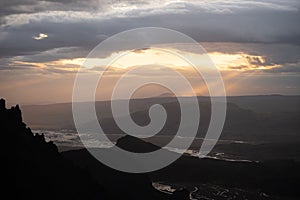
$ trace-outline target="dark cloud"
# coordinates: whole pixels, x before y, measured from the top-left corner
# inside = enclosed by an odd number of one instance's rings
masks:
[[[110,36],[118,32],[134,28],[148,26],[159,26],[174,29],[183,32],[198,41],[221,42],[251,42],[262,43],[267,42],[300,44],[300,29],[297,25],[296,19],[300,18],[300,15],[290,14],[285,18],[279,13],[273,15],[275,16],[266,20],[265,14],[261,12],[261,16],[248,16],[253,22],[246,23],[247,20],[240,19],[246,17],[237,15],[223,16],[210,14],[173,15],[158,15],[149,17],[133,18],[93,19],[70,21],[54,22],[46,18],[29,23],[16,26],[9,26],[2,29],[2,36],[0,41],[1,47],[0,55],[2,56],[33,54],[37,52],[44,51],[55,48],[76,46],[90,49],[95,46],[105,38],[98,37],[103,35]],[[48,35],[47,39],[39,41],[33,40],[32,37],[40,33],[44,33]],[[290,25],[286,24],[285,21],[289,21]],[[282,23],[277,24],[280,19]],[[294,24],[290,22],[294,20]],[[290,36],[284,36],[290,34]]]
[[[14,67],[10,66],[2,66],[1,65],[0,70],[18,70],[31,69],[35,69],[35,67],[33,66],[12,66]]]
[[[60,48],[52,49],[47,51],[43,51],[39,53],[31,55],[24,56],[20,56],[13,58],[16,59],[26,62],[48,62],[57,60],[62,59],[71,59],[86,56],[88,53],[88,51],[84,51],[82,48],[74,47],[69,47],[65,48]]]
[[[248,67],[249,66],[243,65],[239,66],[229,66],[228,69],[235,70],[241,70],[246,69],[247,71]]]
[[[249,64],[254,65],[263,66],[267,64],[262,60],[261,61],[260,57],[254,57],[246,56],[246,60],[247,59]]]
[[[265,44],[280,43],[288,43],[297,46],[285,51],[285,47],[269,50],[267,45],[261,45],[260,49],[254,48],[250,55],[266,53],[266,64],[297,62],[299,58],[293,52],[299,52],[300,38],[300,27],[297,20],[300,19],[299,2],[291,0],[287,1],[270,0],[258,1],[216,1],[208,2],[200,1],[173,3],[166,1],[146,1],[142,0],[128,1],[90,0],[86,1],[76,0],[47,0],[43,1],[31,0],[0,1],[0,20],[3,24],[0,29],[0,58],[11,58],[22,55],[22,60],[29,61],[50,61],[58,58],[83,57],[95,46],[109,36],[128,29],[149,26],[156,26],[174,29],[182,32],[201,42],[226,42],[249,43],[261,43]],[[48,34],[47,38],[40,40],[32,39],[39,34]],[[122,45],[113,50],[122,50]],[[226,47],[220,46],[219,52]],[[58,53],[57,49],[66,49]],[[135,6],[131,10],[129,6]],[[111,53],[109,49],[107,55]],[[258,64],[263,64],[252,60]]]
[[[297,75],[295,74],[299,75],[300,73],[300,63],[295,63],[297,64],[289,64],[283,65],[279,67],[274,68],[266,70],[263,71],[266,73],[291,73]]]
[[[102,10],[106,6],[109,1],[94,0],[84,0],[86,1],[78,0],[20,0],[2,0],[4,1],[0,1],[0,16],[4,16],[16,14],[30,13],[34,13],[52,11],[85,11],[83,10],[89,11]]]
[[[142,53],[149,49],[150,48],[139,48],[141,49],[137,49],[133,50],[133,52],[138,53]]]
[[[89,49],[89,50],[103,40],[104,36],[95,24],[83,23],[60,23],[46,22],[42,21],[40,22],[27,24],[15,27],[7,28],[1,33],[5,34],[3,39],[0,43],[1,44],[0,57],[12,56],[27,55],[37,54],[37,53],[57,48],[75,47],[79,47],[83,49]],[[34,40],[32,37],[40,33],[48,34],[48,37],[42,40]]]

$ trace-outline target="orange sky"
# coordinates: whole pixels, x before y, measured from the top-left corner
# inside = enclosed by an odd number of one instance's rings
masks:
[[[201,77],[195,70],[193,66],[177,55],[180,55],[193,61],[202,70],[210,71],[209,67],[205,63],[204,55],[197,54],[190,51],[180,51],[171,47],[160,48],[154,47],[149,49],[130,51],[122,51],[114,53],[104,58],[96,58],[89,60],[89,66],[83,66],[85,73],[97,73],[103,69],[103,64],[108,60],[114,60],[102,78],[96,96],[97,100],[105,100],[110,99],[110,95],[116,81],[127,71],[135,67],[140,69],[136,74],[130,75],[134,78],[146,79],[150,81],[160,78],[167,79],[174,84],[177,84],[171,74],[161,66],[165,66],[172,70],[176,70],[187,78],[193,87],[194,91],[197,95],[208,95],[207,88]],[[1,80],[6,82],[1,84],[0,89],[1,95],[9,100],[12,104],[16,103],[31,104],[38,104],[62,102],[67,102],[71,101],[73,85],[74,80],[77,72],[86,59],[79,57],[71,59],[58,59],[54,61],[46,62],[34,62],[16,61],[12,63],[12,67],[20,65],[30,67],[13,71],[3,71]],[[215,51],[210,51],[208,55],[222,75],[227,95],[237,95],[268,94],[277,93],[278,88],[273,88],[270,83],[264,83],[265,77],[271,76],[263,72],[273,69],[280,68],[280,64],[268,64],[264,55],[253,55],[241,52],[227,53]],[[136,92],[135,97],[150,97],[171,92],[161,87],[149,85],[140,89]],[[181,96],[190,96],[190,92],[182,90]],[[53,73],[43,73],[50,68]],[[212,73],[211,80],[215,79]],[[271,79],[277,77],[272,75]],[[179,82],[177,87],[181,88]],[[269,84],[268,88],[264,85]],[[127,87],[123,85],[124,89]]]

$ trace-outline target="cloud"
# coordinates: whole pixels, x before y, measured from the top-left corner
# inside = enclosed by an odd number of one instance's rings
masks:
[[[300,74],[300,62],[298,63],[286,64],[281,66],[266,70],[263,70],[263,72],[268,73],[274,73],[278,74],[287,73],[297,75],[299,76]]]
[[[12,15],[16,18],[33,16],[37,17],[37,14],[46,16],[56,15],[77,17],[74,14],[79,14],[88,18],[93,17],[103,17],[107,16],[112,17],[138,17],[162,14],[182,13],[186,14],[195,13],[211,13],[218,14],[247,13],[262,11],[295,11],[295,12],[299,11],[300,6],[298,0],[288,0],[284,1],[278,0],[262,0],[264,1],[246,0],[242,1],[236,0],[218,0],[206,1],[196,0],[192,1],[184,0],[180,1],[166,0],[154,0],[150,1],[146,0],[124,0],[120,1],[102,0],[88,0],[84,1],[78,0],[46,0],[42,1],[36,0],[24,0],[23,1],[13,0],[8,1],[0,1],[0,16],[8,16]],[[24,23],[29,20],[23,20]]]
[[[90,11],[95,10],[102,10],[103,7],[109,3],[109,1],[95,0],[87,0],[83,1],[79,0],[42,0],[44,1],[38,0],[21,0],[23,1],[15,0],[10,0],[8,1],[0,1],[0,16],[4,16],[16,14],[27,14],[43,12],[48,11],[63,11],[70,10],[75,11],[82,10],[86,10]]]
[[[249,67],[245,65],[242,65],[238,66],[229,66],[228,69],[233,70],[247,70],[248,68]]]
[[[272,65],[290,63],[299,61],[300,31],[298,24],[300,3],[296,0],[279,0],[249,1],[225,0],[203,1],[168,1],[160,0],[148,1],[144,0],[126,1],[92,0],[85,1],[75,0],[47,0],[43,1],[31,0],[22,0],[0,1],[0,19],[1,24],[0,29],[0,57],[8,63],[15,60],[27,62],[46,62],[61,59],[66,59],[84,57],[99,43],[108,37],[119,32],[133,28],[148,26],[159,26],[180,31],[200,42],[226,42],[208,47],[208,51],[246,52],[250,55],[263,55],[265,59],[265,65]],[[121,45],[112,50],[104,52],[103,57],[110,55],[112,51],[125,50]],[[252,64],[261,65],[260,61],[252,58]],[[236,43],[247,43],[247,45],[233,45]]]
[[[139,49],[134,49],[133,52],[136,53],[143,53],[150,48],[141,48]]]
[[[272,44],[258,43],[249,43],[245,44],[241,43],[200,43],[208,52],[216,52],[228,54],[237,54],[241,53],[253,56],[247,58],[252,64],[261,65],[282,65],[288,63],[296,63],[300,61],[300,46],[296,44],[286,44],[276,43]],[[193,50],[186,48],[189,51],[193,52]],[[260,59],[263,58],[263,60]]]
[[[36,36],[31,37],[36,40],[40,40],[44,39],[48,37],[48,35],[43,33],[40,33]]]

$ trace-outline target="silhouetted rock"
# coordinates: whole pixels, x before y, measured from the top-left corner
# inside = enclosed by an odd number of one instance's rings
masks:
[[[70,199],[74,200],[91,199],[108,199],[106,193],[103,188],[91,178],[87,171],[81,169],[62,157],[53,143],[45,141],[44,135],[35,135],[31,132],[30,128],[26,128],[26,124],[22,122],[22,118],[21,111],[18,105],[9,109],[6,109],[5,104],[5,99],[0,99],[0,130],[3,143],[6,149],[5,153],[4,162],[8,169],[13,169],[13,174],[9,174],[8,171],[2,171],[3,175],[10,176],[10,178],[15,177],[15,192],[13,193],[17,199]],[[16,146],[12,145],[13,142]],[[14,146],[13,150],[10,149]]]
[[[5,101],[2,97],[0,100],[0,110],[5,110],[6,108]]]
[[[66,152],[62,155],[58,150],[55,144],[51,141],[47,142],[43,134],[33,134],[31,130],[22,121],[22,116],[21,111],[18,105],[9,109],[5,108],[5,99],[0,99],[0,128],[4,141],[15,141],[15,151],[7,151],[5,158],[8,168],[13,169],[11,177],[15,176],[15,193],[17,199],[58,199],[87,200],[91,199],[112,200],[116,199],[129,200],[153,200],[168,199],[169,195],[166,195],[156,190],[152,185],[152,183],[146,174],[134,174],[119,172],[104,165],[95,159],[84,149],[77,151]],[[12,147],[10,142],[7,148],[7,150]],[[4,138],[7,136],[13,136],[13,138]]]

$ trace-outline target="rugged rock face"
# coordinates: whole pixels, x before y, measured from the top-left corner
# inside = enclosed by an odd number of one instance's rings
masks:
[[[44,199],[48,200],[57,199],[87,200],[91,199],[112,200],[116,199],[129,200],[135,200],[143,199],[148,200],[169,199],[170,196],[162,193],[154,189],[150,180],[146,174],[132,174],[120,172],[109,168],[96,160],[84,149],[69,152],[59,153],[56,145],[52,142],[45,141],[44,135],[34,134],[26,125],[22,120],[22,114],[18,105],[9,109],[6,108],[4,99],[0,99],[0,131],[3,137],[1,139],[4,141],[14,141],[12,142],[4,142],[5,155],[4,159],[4,163],[11,172],[5,171],[3,172],[9,175],[8,181],[14,182],[15,193],[16,199]],[[11,150],[12,146],[15,149]]]
[[[12,194],[18,199],[84,199],[108,199],[105,190],[91,178],[87,171],[81,169],[62,157],[58,151],[56,145],[51,142],[46,142],[43,135],[34,135],[30,129],[26,127],[26,124],[22,122],[22,118],[21,111],[18,105],[9,109],[6,109],[5,104],[5,99],[0,99],[0,128],[5,150],[5,154],[4,161],[9,171],[2,171],[3,175],[8,175],[11,180],[15,175],[15,193]],[[9,174],[10,169],[15,174]]]

